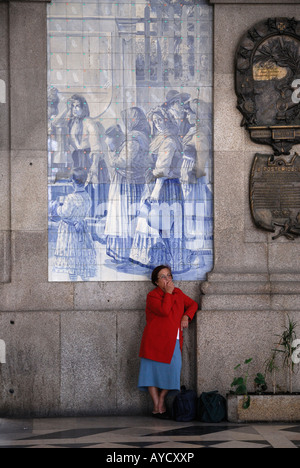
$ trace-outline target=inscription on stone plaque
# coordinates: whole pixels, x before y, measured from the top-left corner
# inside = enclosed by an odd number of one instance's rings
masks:
[[[282,234],[291,238],[300,234],[300,224],[297,222],[300,217],[300,156],[296,153],[288,163],[284,158],[280,157],[274,160],[268,155],[260,154],[256,154],[253,164],[251,173],[250,196],[251,209],[253,217],[257,226],[268,230],[274,232],[277,227],[281,228],[277,237]]]
[[[238,98],[238,108],[243,115],[242,126],[246,127],[254,143],[271,145],[274,155],[255,154],[252,167],[250,181],[250,199],[251,211],[255,224],[259,227],[275,233],[273,239],[284,236],[291,241],[300,235],[300,156],[292,151],[294,145],[300,144],[300,99],[295,99],[295,83],[300,82],[300,22],[292,18],[272,18],[257,24],[245,34],[241,41],[236,54],[236,91]]]
[[[272,63],[267,62],[266,64],[258,64],[253,67],[253,73],[255,82],[256,81],[266,81],[285,78],[287,74],[287,69],[282,67],[280,67]]]

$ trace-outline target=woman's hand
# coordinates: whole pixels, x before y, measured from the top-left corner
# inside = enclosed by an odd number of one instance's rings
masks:
[[[184,315],[181,320],[181,331],[182,331],[187,328],[188,328],[189,324],[189,317],[186,315]]]
[[[172,294],[175,288],[174,284],[172,280],[168,281],[165,287],[165,292],[170,293],[168,294]]]

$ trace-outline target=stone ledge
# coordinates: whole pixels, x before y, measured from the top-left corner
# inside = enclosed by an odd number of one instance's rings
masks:
[[[201,299],[201,309],[207,311],[211,310],[226,311],[244,311],[254,310],[258,311],[265,310],[281,311],[279,310],[293,311],[299,309],[300,289],[300,274],[238,274],[212,273],[208,275],[208,280],[201,285],[201,291],[203,295]]]
[[[264,273],[258,274],[227,273],[209,273],[207,276],[207,280],[201,284],[201,292],[205,295],[228,295],[232,294],[241,295],[263,294],[296,295],[300,294],[300,274],[295,273],[280,273],[272,274]]]
[[[289,281],[291,282],[281,281],[269,281],[233,282],[228,281],[215,283],[210,283],[206,282],[201,285],[201,290],[202,294],[207,296],[212,295],[228,295],[232,294],[239,295],[266,294],[289,295],[300,295],[300,281]]]
[[[51,0],[0,0],[0,3],[32,3],[51,3]]]
[[[204,311],[280,311],[299,311],[299,302],[300,296],[299,292],[295,294],[289,294],[268,292],[270,293],[263,293],[225,294],[203,295],[201,303],[201,310]]]
[[[242,5],[240,4],[246,5],[253,4],[257,5],[276,4],[283,4],[282,0],[209,0],[211,4],[219,4],[226,5],[224,4],[231,5]],[[284,5],[291,4],[300,4],[300,0],[287,0]]]

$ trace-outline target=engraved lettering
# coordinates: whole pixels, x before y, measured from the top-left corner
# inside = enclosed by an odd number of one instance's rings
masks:
[[[1,79],[0,82],[0,103],[5,104],[6,102],[6,86],[5,81]]]
[[[300,91],[300,79],[297,79],[293,81],[292,86],[294,88],[296,88],[292,95],[292,99],[293,103],[298,104],[300,103],[300,99],[299,95]]]

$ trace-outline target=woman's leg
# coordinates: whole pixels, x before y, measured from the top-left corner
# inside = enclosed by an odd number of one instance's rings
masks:
[[[160,398],[159,391],[157,387],[148,387],[148,390],[153,402],[153,414],[156,414],[160,412],[159,410],[159,406]]]
[[[169,391],[170,390],[166,390],[162,389],[160,394],[159,397],[159,412],[161,413],[165,413],[166,411],[165,399]]]
[[[170,390],[164,390],[164,389],[160,391],[157,387],[148,387],[148,390],[153,402],[153,414],[161,413],[159,414],[161,414],[166,412],[165,399],[169,391]]]

